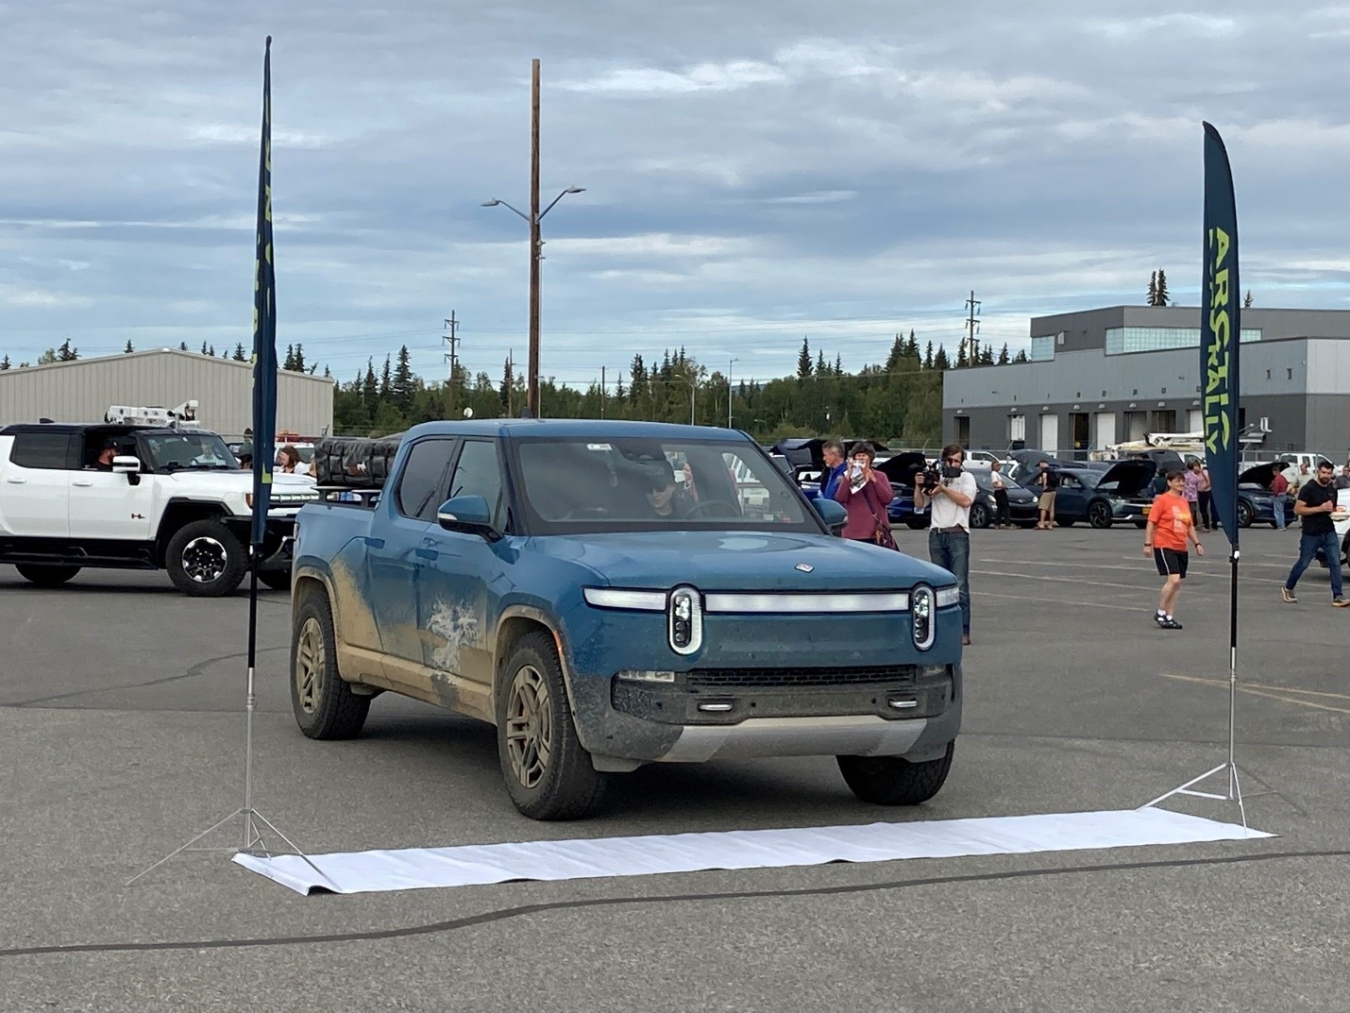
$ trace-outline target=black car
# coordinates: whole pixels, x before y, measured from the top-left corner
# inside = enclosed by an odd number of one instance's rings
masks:
[[[1059,467],[1053,469],[1060,479],[1054,506],[1054,517],[1057,524],[1067,527],[1081,521],[1089,523],[1093,528],[1110,528],[1115,522],[1131,521],[1138,527],[1144,528],[1153,499],[1152,484],[1159,465],[1148,459],[1118,461],[1106,471],[1082,467]],[[1039,496],[1041,489],[1038,474],[1025,478],[1024,484]]]
[[[970,509],[969,518],[971,529],[989,527],[997,517],[997,506],[993,491],[992,471],[987,469],[968,468],[969,472],[975,477],[978,492]],[[1037,493],[1024,487],[1014,480],[1002,475],[1008,498],[1009,517],[1012,523],[1022,527],[1033,527],[1039,518],[1038,499]]]

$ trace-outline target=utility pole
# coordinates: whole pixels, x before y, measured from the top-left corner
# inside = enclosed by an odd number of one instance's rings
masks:
[[[540,60],[536,57],[532,62],[532,98],[530,211],[529,337],[527,405],[533,417],[539,417],[539,365],[540,344],[539,291],[541,246],[539,202],[540,180]]]
[[[457,362],[457,329],[459,322],[456,318],[454,309],[450,318],[444,318],[444,327],[447,333],[442,336],[442,341],[448,343],[449,351],[444,354],[444,358],[450,362],[450,368],[448,384],[448,414],[453,417],[456,406],[457,395],[456,384]]]
[[[977,334],[979,322],[977,318],[980,302],[975,300],[972,289],[966,304],[969,312],[967,321],[969,357],[969,363],[973,365],[977,364],[978,344]]]
[[[605,418],[606,373],[606,366],[602,365],[602,374],[600,388],[600,417]]]
[[[727,429],[733,429],[733,417],[732,410],[733,398],[732,373],[734,365],[738,358],[732,358],[729,363],[728,376],[728,402]]]

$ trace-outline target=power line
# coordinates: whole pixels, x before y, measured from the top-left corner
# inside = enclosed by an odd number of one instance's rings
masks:
[[[458,362],[457,357],[457,333],[458,321],[453,309],[451,317],[444,319],[444,326],[449,332],[441,337],[443,341],[448,342],[449,352],[444,354],[449,361],[450,367],[448,382],[450,403],[449,404],[449,414],[453,416],[455,408],[456,389],[457,385],[455,381]]]

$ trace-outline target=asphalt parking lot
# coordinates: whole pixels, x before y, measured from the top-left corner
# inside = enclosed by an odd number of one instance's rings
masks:
[[[1299,586],[1299,605],[1281,604],[1277,589],[1297,549],[1297,532],[1243,531],[1238,755],[1251,825],[1277,837],[1229,843],[660,876],[304,898],[211,853],[184,854],[127,887],[126,880],[241,804],[247,597],[202,602],[177,595],[164,575],[87,571],[61,590],[37,590],[0,566],[0,807],[5,855],[0,868],[0,1009],[7,1010],[854,1010],[1350,1010],[1350,767],[1347,763],[1349,610],[1331,609],[1326,571],[1314,565]],[[967,715],[951,778],[935,800],[913,811],[880,810],[853,800],[830,758],[646,768],[629,777],[606,814],[582,824],[536,824],[517,815],[502,788],[491,729],[388,694],[376,700],[364,734],[353,742],[312,743],[294,728],[286,682],[289,598],[266,591],[260,604],[256,807],[310,852],[1133,808],[1223,761],[1227,723],[1228,563],[1222,535],[1210,534],[1179,602],[1180,632],[1159,631],[1150,620],[1160,583],[1136,529],[976,532],[973,545],[974,643],[966,652]],[[1172,808],[1235,822],[1235,808],[1188,798]],[[925,553],[925,533],[899,531],[902,548]]]

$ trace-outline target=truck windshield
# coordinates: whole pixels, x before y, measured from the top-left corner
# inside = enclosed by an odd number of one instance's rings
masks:
[[[783,472],[752,446],[726,441],[698,441],[639,438],[589,439],[526,439],[516,443],[522,502],[531,530],[540,534],[606,531],[759,529],[792,530],[819,535],[821,528]]]
[[[166,472],[188,469],[201,470],[237,470],[239,465],[222,438],[214,433],[186,432],[170,434],[150,434],[143,437],[152,470]]]

